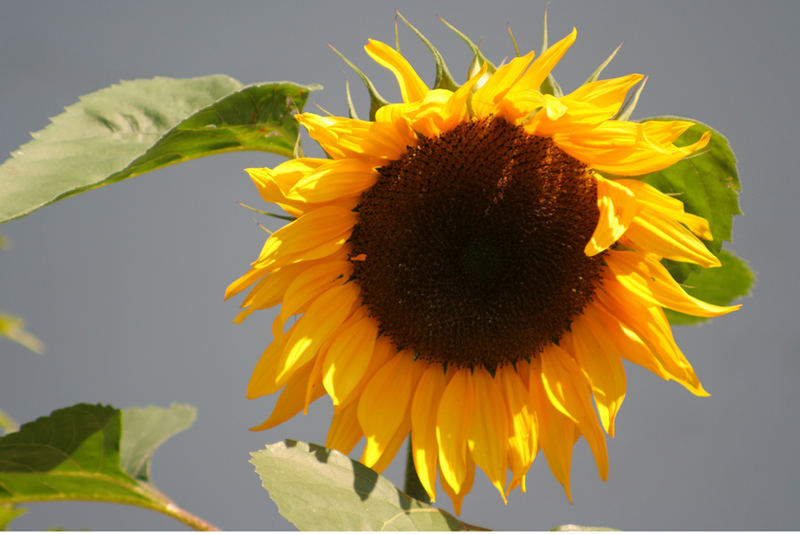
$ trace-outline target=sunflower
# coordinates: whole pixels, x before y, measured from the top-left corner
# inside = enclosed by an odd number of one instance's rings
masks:
[[[673,143],[693,123],[679,120],[636,123],[614,119],[630,90],[644,78],[638,74],[590,82],[559,98],[539,89],[577,36],[574,31],[534,59],[534,52],[516,57],[490,74],[486,63],[456,90],[429,88],[399,51],[370,39],[365,52],[397,77],[403,102],[380,106],[371,121],[303,113],[296,117],[328,155],[327,159],[300,157],[275,167],[247,169],[264,200],[279,205],[296,219],[270,235],[250,270],[228,288],[226,298],[251,286],[236,323],[256,310],[282,305],[272,327],[273,340],[258,361],[246,392],[249,399],[282,391],[269,418],[252,430],[270,429],[296,415],[326,393],[335,406],[326,444],[349,455],[361,438],[367,438],[361,462],[380,472],[389,464],[410,432],[414,465],[424,490],[435,500],[437,473],[457,512],[472,486],[476,465],[484,471],[505,501],[511,489],[526,487],[526,474],[540,449],[568,496],[572,446],[583,435],[593,452],[602,480],[608,475],[605,434],[614,437],[614,422],[626,393],[623,358],[648,369],[663,379],[676,381],[698,396],[708,395],[674,340],[663,308],[701,317],[717,316],[739,308],[714,306],[689,296],[659,261],[665,258],[709,268],[721,265],[700,239],[712,239],[707,220],[686,212],[681,201],[633,178],[668,167],[708,144],[709,134],[684,147]]]

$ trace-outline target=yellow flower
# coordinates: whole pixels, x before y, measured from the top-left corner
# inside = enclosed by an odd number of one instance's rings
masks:
[[[540,449],[568,495],[572,447],[580,435],[586,438],[604,480],[609,470],[604,432],[613,437],[615,418],[627,390],[622,359],[641,365],[667,380],[675,380],[696,395],[708,395],[675,342],[662,308],[702,317],[718,316],[738,308],[711,305],[687,295],[659,262],[663,258],[713,267],[720,263],[699,238],[712,239],[706,219],[684,212],[683,203],[638,180],[625,178],[666,168],[708,144],[708,134],[688,147],[672,144],[692,123],[684,121],[627,122],[613,119],[641,74],[591,82],[560,98],[539,92],[539,87],[576,38],[575,30],[535,59],[533,52],[517,57],[488,76],[486,65],[457,90],[430,89],[401,54],[381,42],[369,41],[366,53],[397,76],[403,102],[382,106],[371,121],[303,113],[296,117],[331,159],[299,158],[273,168],[247,169],[265,201],[276,203],[297,219],[271,235],[250,270],[228,288],[226,298],[252,286],[236,322],[255,310],[282,305],[272,328],[274,339],[256,364],[246,395],[251,399],[283,390],[269,418],[253,430],[269,429],[289,419],[327,392],[335,408],[326,444],[348,454],[364,436],[367,442],[360,461],[378,471],[385,469],[411,431],[414,464],[424,489],[435,500],[436,473],[457,511],[472,485],[477,464],[505,499],[516,486],[525,491],[525,476]]]

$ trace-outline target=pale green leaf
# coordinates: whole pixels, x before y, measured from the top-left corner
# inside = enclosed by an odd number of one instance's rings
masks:
[[[145,408],[130,408],[123,411],[123,428],[121,442],[120,460],[122,469],[130,475],[145,482],[150,482],[150,463],[152,455],[159,446],[171,437],[189,428],[195,420],[196,414],[196,408],[188,405],[173,404],[169,409],[153,406],[149,406]]]
[[[25,322],[23,318],[0,312],[0,337],[5,337],[39,354],[43,353],[45,349],[44,343],[31,333],[25,329]]]
[[[34,139],[12,153],[12,157],[0,166],[0,223],[20,217],[62,198],[176,163],[217,153],[241,150],[261,150],[292,157],[298,140],[298,125],[293,113],[302,110],[309,92],[317,86],[302,86],[286,82],[265,83],[243,87],[239,81],[223,75],[186,79],[161,78],[126,81],[81,97],[79,102],[69,106],[44,129],[33,134]]]
[[[265,449],[252,453],[251,461],[265,488],[283,516],[301,530],[471,530],[479,528],[461,522],[451,514],[420,502],[404,494],[390,482],[372,470],[336,451],[315,445],[291,440],[268,445]]]
[[[202,528],[209,525],[178,507],[146,481],[150,458],[156,446],[172,435],[187,427],[194,415],[190,407],[175,405],[168,410],[155,408],[135,409],[124,412],[109,406],[81,404],[53,412],[49,415],[23,425],[17,432],[0,437],[0,506],[26,502],[77,500],[111,502],[141,506],[167,514],[189,525]],[[129,419],[133,428],[123,433],[121,424]]]

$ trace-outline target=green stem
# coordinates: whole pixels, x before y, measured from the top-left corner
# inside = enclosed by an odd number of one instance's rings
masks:
[[[411,434],[409,433],[406,462],[404,486],[404,492],[411,497],[427,504],[431,503],[430,498],[421,483],[415,468],[413,457],[413,452]]]

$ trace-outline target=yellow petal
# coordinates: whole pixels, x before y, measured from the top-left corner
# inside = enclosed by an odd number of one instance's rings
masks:
[[[338,117],[325,117],[310,113],[304,113],[294,116],[308,131],[310,136],[319,143],[325,152],[335,159],[349,158],[363,158],[369,161],[396,160],[407,151],[407,147],[416,145],[416,139],[405,120],[394,122],[374,122]]]
[[[673,196],[664,193],[643,181],[632,179],[621,179],[617,181],[634,192],[637,198],[637,202],[658,212],[665,216],[670,217],[684,224],[695,234],[705,240],[713,240],[708,221],[702,217],[685,212],[684,203]]]
[[[623,235],[633,221],[637,209],[636,198],[630,190],[614,181],[595,175],[597,184],[598,206],[600,213],[597,226],[590,240],[585,247],[584,253],[588,256],[593,256],[607,249]]]
[[[708,396],[696,375],[692,367],[675,342],[669,324],[660,307],[644,303],[638,296],[630,292],[612,277],[603,281],[602,289],[596,292],[595,297],[598,302],[598,310],[602,312],[599,316],[613,341],[621,350],[623,357],[650,370],[664,379],[677,381],[694,394],[700,396]]]
[[[440,480],[444,491],[451,499],[456,514],[460,515],[463,499],[471,490],[474,482],[475,468],[475,464],[471,457],[467,457],[465,468],[465,478],[459,485],[457,489],[451,486],[441,472]]]
[[[624,399],[626,390],[626,379],[619,351],[600,322],[595,306],[589,305],[584,311],[582,316],[572,323],[571,328],[575,358],[577,362],[591,386],[600,420],[606,432],[612,437],[614,436],[614,421]]]
[[[573,421],[586,438],[593,452],[601,479],[606,480],[608,476],[608,459],[605,438],[597,420],[593,407],[590,388],[581,370],[571,356],[558,346],[550,345],[540,354],[541,366],[541,378],[547,396],[554,407]]]
[[[531,65],[519,82],[519,86],[532,90],[538,90],[542,84],[562,57],[575,41],[577,36],[577,31],[574,27],[569,34],[543,52]]]
[[[495,114],[502,99],[508,93],[521,77],[533,59],[535,52],[531,51],[526,55],[513,58],[509,63],[498,68],[492,75],[472,96],[472,107],[476,117],[483,118]]]
[[[286,195],[288,199],[311,203],[322,203],[341,198],[357,196],[375,183],[377,176],[371,164],[355,159],[345,159],[343,160],[332,160],[298,180]]]
[[[370,466],[379,461],[384,449],[392,440],[406,417],[419,372],[419,366],[415,365],[410,354],[402,351],[388,362],[373,376],[360,396],[357,413],[360,425],[367,439],[367,445],[363,458],[365,465]]]
[[[411,429],[411,419],[407,412],[405,417],[387,444],[383,446],[381,454],[377,457],[372,465],[366,464],[366,457],[369,453],[366,447],[360,461],[375,471],[379,473],[383,472],[389,465],[395,457],[408,436]]]
[[[725,314],[739,309],[742,305],[728,306],[718,306],[704,302],[689,295],[674,281],[669,273],[654,255],[642,255],[634,252],[624,251],[611,251],[606,257],[606,262],[616,278],[623,286],[649,303],[675,310],[686,314],[703,317],[713,317]]]
[[[334,413],[326,440],[326,447],[338,450],[347,456],[352,451],[363,436],[356,416],[357,408],[357,403],[351,403],[347,405],[334,407]]]
[[[467,439],[470,453],[476,464],[482,468],[505,502],[506,462],[509,434],[508,430],[507,409],[501,388],[492,376],[482,367],[473,370],[473,382],[474,392],[473,411]]]
[[[333,342],[326,354],[322,368],[323,383],[332,400],[335,405],[346,403],[365,373],[372,357],[378,334],[377,324],[372,317],[360,317],[352,324],[342,330]]]
[[[445,388],[437,410],[436,421],[436,435],[439,448],[439,458],[441,475],[455,494],[461,494],[464,483],[468,476],[468,465],[467,442],[473,407],[473,387],[471,371],[459,369],[455,373]]]
[[[640,206],[636,217],[625,235],[626,244],[632,248],[641,251],[646,251],[677,261],[695,263],[705,268],[719,267],[721,263],[717,257],[713,255],[699,238],[687,228],[675,220],[664,216],[658,212],[645,206]]]
[[[274,427],[290,419],[302,410],[305,406],[306,394],[306,387],[313,364],[310,362],[301,369],[296,372],[288,382],[278,399],[274,408],[268,419],[249,430],[255,431],[266,430]],[[323,388],[317,386],[312,393],[312,402],[321,397],[324,393]]]
[[[533,462],[538,447],[537,436],[537,423],[535,417],[535,410],[528,392],[520,373],[528,373],[527,367],[518,371],[511,365],[503,365],[497,369],[496,376],[500,383],[508,411],[509,429],[508,447],[509,467],[512,473],[512,479],[506,491],[506,496],[517,484],[523,484],[521,491],[525,492],[524,481],[525,475]]]
[[[252,265],[257,268],[276,267],[303,260],[312,260],[332,255],[339,251],[351,233],[356,220],[356,214],[349,210],[334,206],[326,206],[310,212],[274,232],[266,242],[257,261]]]
[[[539,427],[539,443],[554,476],[564,488],[567,498],[572,502],[570,487],[570,475],[573,446],[576,440],[576,425],[570,418],[564,415],[553,406],[544,390],[541,377],[541,359],[537,357],[531,360],[529,380],[529,388],[532,402],[536,409],[536,414]]]
[[[324,293],[336,285],[342,285],[343,282],[352,271],[352,265],[346,261],[333,261],[313,264],[298,274],[289,284],[283,295],[280,313],[273,323],[273,337],[282,335],[285,322],[292,316],[306,311],[307,307]]]
[[[489,67],[485,62],[478,71],[458,89],[454,92],[448,100],[442,112],[442,118],[441,131],[449,131],[457,125],[469,119],[469,111],[467,103],[471,96],[474,88],[478,82],[486,73]]]
[[[246,398],[253,399],[277,392],[290,379],[291,374],[285,375],[279,382],[278,377],[280,371],[279,364],[280,356],[292,331],[291,329],[287,334],[275,338],[262,354],[257,363],[251,376],[246,393]]]
[[[297,322],[288,335],[286,346],[279,359],[278,364],[279,370],[277,380],[281,380],[287,373],[309,361],[349,316],[360,298],[360,292],[354,284],[349,283],[339,286],[334,286],[313,302],[306,312]]]
[[[435,491],[436,469],[438,461],[438,446],[436,436],[436,416],[441,397],[447,383],[443,368],[438,365],[431,365],[424,370],[415,391],[411,407],[412,441],[413,456],[418,478],[433,502],[435,502]]]
[[[652,121],[641,123],[609,120],[589,130],[569,131],[561,131],[553,134],[552,139],[561,149],[597,170],[623,176],[635,176],[657,171],[668,167],[707,145],[710,138],[710,132],[704,133],[698,141],[687,146],[677,147],[671,143],[694,123],[683,121]]]
[[[285,162],[272,169],[266,168],[251,168],[245,169],[256,186],[263,199],[269,203],[282,202],[286,200],[286,195],[299,180],[312,173],[321,166],[327,164],[329,160],[318,158],[297,158]]]
[[[400,89],[402,98],[404,102],[412,102],[423,99],[429,89],[406,59],[398,52],[382,42],[370,39],[365,49],[372,59],[386,68],[392,71],[397,79]]]

